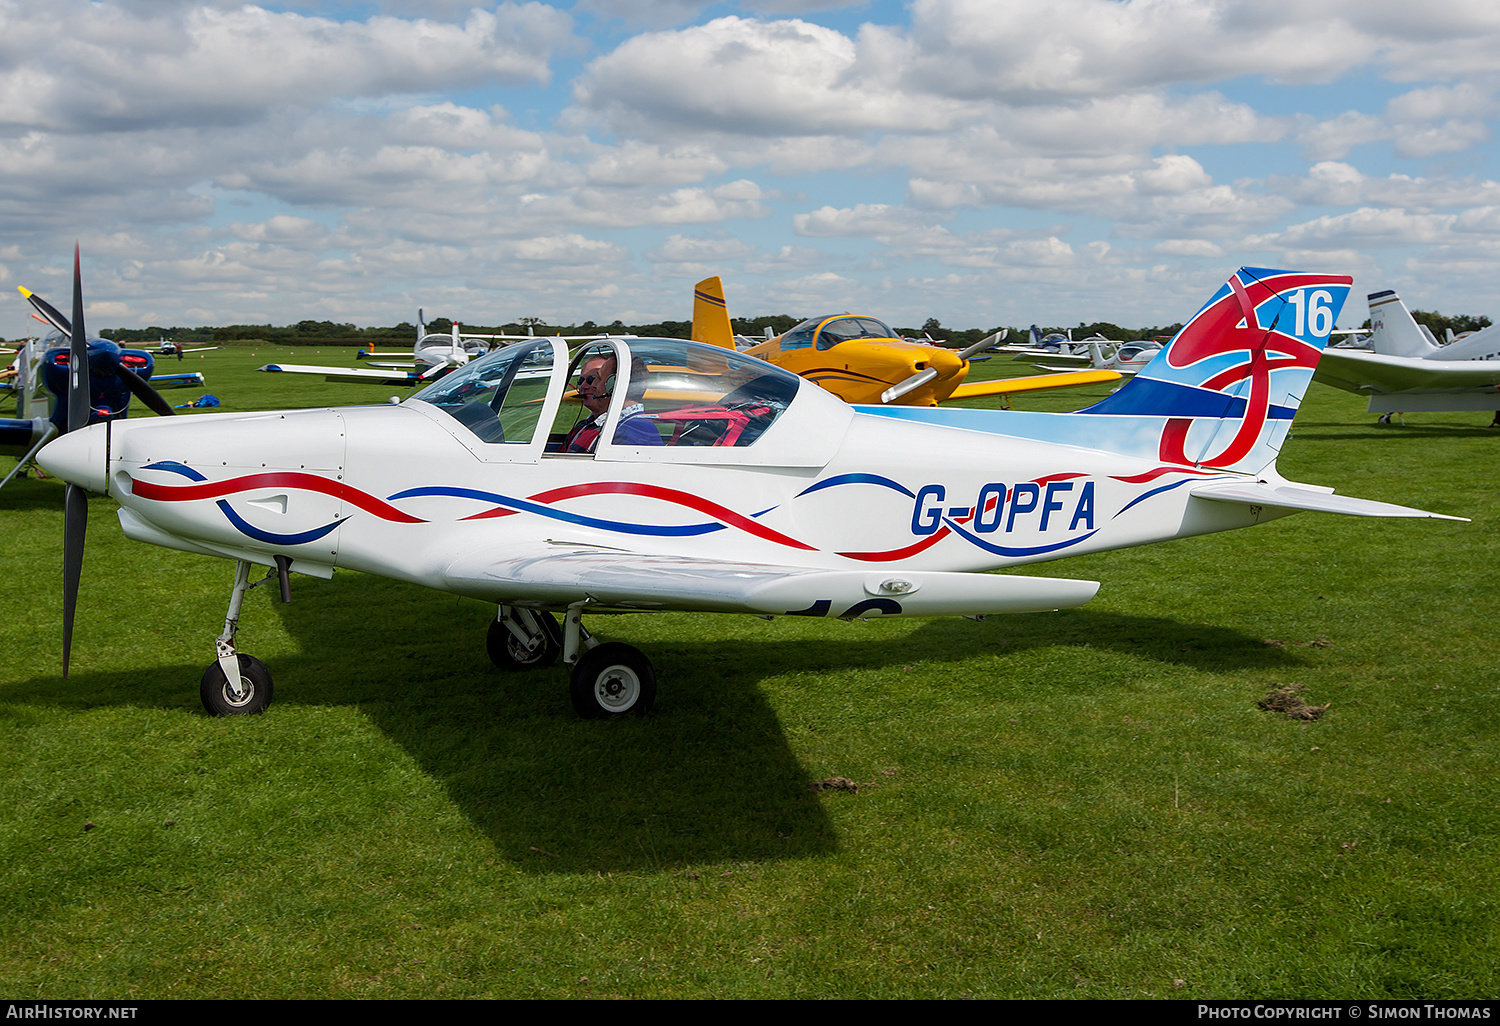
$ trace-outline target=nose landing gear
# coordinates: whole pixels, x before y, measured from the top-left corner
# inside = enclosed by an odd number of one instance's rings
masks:
[[[235,579],[223,632],[216,640],[217,660],[206,668],[200,686],[200,697],[205,710],[213,716],[245,715],[263,712],[272,701],[273,683],[269,669],[258,659],[235,651],[234,642],[244,595],[254,585],[249,583],[250,562],[237,560]],[[279,578],[284,602],[290,600],[286,573],[291,561],[277,556],[277,567],[266,579]]]

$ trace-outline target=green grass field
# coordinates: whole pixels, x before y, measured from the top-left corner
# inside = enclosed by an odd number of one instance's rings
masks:
[[[1493,998],[1499,993],[1500,685],[1492,603],[1497,556],[1496,447],[1487,414],[1411,415],[1406,426],[1376,427],[1358,398],[1314,384],[1279,464],[1287,478],[1474,519],[1472,524],[1300,515],[1244,531],[1043,565],[1035,573],[1102,580],[1100,596],[1080,611],[1007,617],[856,622],[682,615],[595,617],[597,633],[642,647],[656,664],[662,689],[652,716],[600,724],[573,715],[562,667],[522,676],[494,670],[482,644],[492,607],[370,577],[295,578],[290,606],[262,587],[248,595],[239,642],[275,673],[277,701],[263,717],[210,719],[196,694],[230,595],[231,564],[125,541],[108,498],[94,496],[70,679],[60,678],[61,485],[19,480],[0,492],[8,600],[0,635],[0,992],[10,998],[667,997]],[[392,390],[252,373],[267,360],[352,363],[352,352],[238,346],[160,368],[203,370],[224,411],[382,401]],[[1313,722],[1261,710],[1257,702],[1284,686],[1328,712]],[[1071,408],[1105,394],[1097,390],[1018,400],[1026,408]],[[980,373],[1005,376],[1021,366],[994,359]]]

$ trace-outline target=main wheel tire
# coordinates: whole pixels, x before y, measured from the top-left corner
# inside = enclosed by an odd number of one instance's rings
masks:
[[[615,642],[599,645],[581,656],[573,669],[570,682],[570,696],[577,712],[584,718],[609,718],[627,714],[644,715],[652,707],[656,694],[656,681],[653,667],[643,653],[629,645]]]
[[[562,651],[563,637],[562,630],[555,617],[551,613],[533,611],[532,613],[542,630],[542,641],[535,650],[528,650],[502,620],[492,620],[487,631],[486,644],[487,652],[494,665],[503,670],[531,670],[551,665]]]
[[[269,670],[262,662],[251,656],[238,653],[241,689],[245,692],[237,698],[230,689],[225,674],[217,661],[209,665],[203,674],[200,690],[201,703],[210,715],[219,716],[257,714],[263,712],[271,702],[273,695],[273,681]]]

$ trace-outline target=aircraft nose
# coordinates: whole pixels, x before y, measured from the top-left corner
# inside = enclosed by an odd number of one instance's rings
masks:
[[[957,358],[957,354],[949,350],[935,348],[930,354],[926,354],[926,361],[929,366],[938,372],[938,376],[943,379],[947,379],[963,368],[964,363]]]
[[[107,462],[106,427],[102,424],[95,424],[64,434],[43,447],[35,459],[46,472],[91,491],[102,493],[107,491]]]

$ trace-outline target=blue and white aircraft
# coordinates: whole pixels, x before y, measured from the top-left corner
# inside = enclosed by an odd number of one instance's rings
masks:
[[[580,715],[604,718],[648,711],[656,695],[655,671],[644,653],[620,642],[599,644],[582,625],[590,612],[661,610],[837,617],[970,615],[1077,607],[1095,595],[1098,582],[981,571],[1250,526],[1305,510],[1368,516],[1442,516],[1285,481],[1275,460],[1351,283],[1349,277],[1246,268],[1235,273],[1148,367],[1106,400],[1073,414],[851,405],[789,372],[729,349],[673,339],[605,338],[570,351],[560,338],[532,338],[465,365],[398,405],[104,423],[66,433],[41,451],[42,466],[77,487],[117,498],[121,527],[130,539],[230,559],[237,564],[228,612],[200,690],[207,709],[217,714],[257,712],[271,700],[272,674],[235,645],[243,596],[256,564],[289,589],[289,570],[327,578],[336,569],[358,570],[496,604],[487,650],[499,666],[517,669],[569,663],[572,701]],[[64,555],[81,558],[81,525],[75,525]]]
[[[23,469],[50,439],[68,429],[70,379],[77,376],[69,366],[74,357],[67,340],[73,330],[69,319],[27,288],[17,287],[37,312],[32,315],[55,328],[45,340],[29,339],[19,352],[14,387],[17,397],[16,418],[0,418],[0,453],[17,456],[19,462],[0,482],[1,488]],[[153,378],[155,363],[149,351],[125,348],[105,339],[88,340],[85,358],[70,366],[88,365],[85,413],[89,424],[128,416],[130,398],[135,394],[155,412],[171,411],[148,380]],[[171,384],[188,384],[189,378],[202,385],[203,374],[174,375]]]

